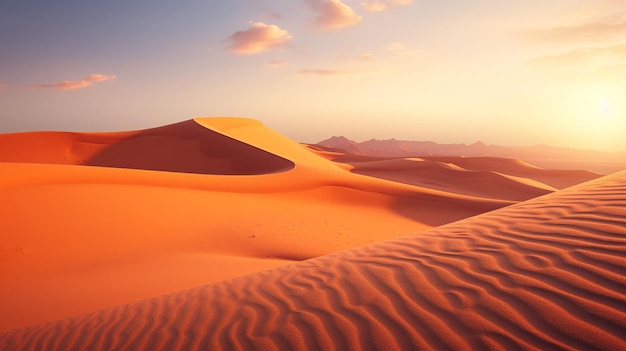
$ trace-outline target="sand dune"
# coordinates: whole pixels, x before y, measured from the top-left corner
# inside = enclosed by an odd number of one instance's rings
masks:
[[[583,170],[572,170],[550,169],[541,168],[520,160],[514,159],[491,157],[434,156],[419,157],[419,160],[443,163],[449,165],[454,165],[458,168],[466,170],[492,172],[527,179],[531,179],[557,189],[560,189],[598,178],[603,175],[596,173]],[[367,164],[375,164],[382,161],[397,160],[418,160],[417,158],[382,157],[349,154],[343,153],[338,150],[320,147],[319,145],[309,145],[308,147],[321,156],[333,161],[340,163],[361,166],[354,169],[357,173],[359,169],[368,168]]]
[[[272,349],[296,350],[313,349],[457,350],[466,349],[590,349],[617,350],[626,348],[626,228],[626,171],[499,210],[422,232],[176,293],[37,326],[0,334],[2,349],[41,350],[73,350]]]
[[[586,170],[603,174],[609,174],[626,169],[626,152],[609,152],[555,147],[547,145],[538,145],[522,147],[495,145],[488,145],[479,141],[472,144],[441,144],[430,141],[419,141],[388,139],[384,140],[373,139],[358,143],[344,137],[335,137],[319,142],[317,146],[337,151],[342,150],[346,153],[356,155],[364,155],[382,157],[392,157],[461,156],[472,158],[478,157],[483,158],[497,158],[519,159],[544,168],[561,169]]]
[[[511,294],[519,297],[512,309],[534,303],[516,283],[540,284],[528,291],[567,291],[563,278],[569,285],[591,280],[588,291],[573,290],[572,297],[605,301],[616,292],[598,292],[599,285],[613,291],[609,269],[623,270],[623,262],[612,254],[620,248],[622,218],[619,177],[601,180],[589,189],[567,190],[493,215],[475,217],[458,226],[434,228],[556,190],[537,178],[551,172],[514,161],[478,160],[457,161],[426,159],[364,159],[336,162],[342,155],[331,150],[312,150],[273,131],[254,120],[234,118],[202,118],[157,128],[117,133],[83,133],[43,132],[0,135],[0,330],[0,349],[149,349],[189,343],[193,345],[238,345],[247,350],[250,342],[268,348],[351,346],[380,346],[387,337],[392,346],[402,347],[407,341],[445,347],[441,332],[474,347],[474,334],[500,341],[533,333],[521,321],[527,315],[539,321],[546,316],[533,310],[510,323],[522,325],[519,334],[507,334],[497,328],[503,320],[492,320]],[[581,181],[590,175],[553,171],[551,180],[563,182]],[[541,285],[552,266],[558,271],[555,289]],[[185,292],[114,309],[110,308],[178,291]],[[411,233],[426,233],[380,244],[376,243]],[[612,325],[615,315],[601,315],[602,325]],[[609,251],[595,250],[593,244],[611,243]],[[572,243],[590,243],[590,247],[572,250]],[[584,311],[574,311],[582,317],[590,307],[574,300]],[[388,328],[401,330],[397,339],[392,338]],[[453,306],[464,311],[458,322]],[[567,200],[570,193],[587,199]],[[516,314],[504,308],[505,319]],[[562,300],[555,300],[560,306],[571,307]],[[616,193],[602,193],[613,186]]]
[[[468,170],[487,170],[515,176],[533,179],[559,189],[567,187],[597,178],[601,176],[600,174],[582,170],[566,170],[546,169],[534,166],[528,163],[514,159],[507,159],[491,157],[476,157],[472,158],[462,157],[427,157],[428,160],[453,163]]]
[[[351,172],[413,185],[461,194],[507,200],[520,201],[547,194],[557,189],[529,178],[522,178],[487,170],[468,170],[453,163],[434,161],[418,158],[392,159],[363,162],[353,162]]]
[[[0,191],[0,310],[5,318],[0,319],[0,331],[23,327],[159,295],[387,239],[430,228],[512,204],[511,201],[455,194],[354,174],[250,119],[208,118],[142,131],[118,133],[25,133],[1,136]],[[258,156],[263,163],[255,165],[238,165]],[[86,167],[97,162],[108,167]],[[83,147],[88,142],[99,147]],[[227,156],[213,157],[217,152]]]
[[[409,158],[383,157],[349,154],[330,148],[318,145],[306,145],[310,150],[322,157],[340,164],[344,164],[350,172],[407,184],[459,194],[505,200],[522,201],[560,189],[601,177],[602,175],[587,171],[543,169],[519,160],[489,157],[431,157]]]
[[[274,173],[287,170],[295,166],[292,162],[204,127],[193,120],[156,128],[132,132],[108,133],[74,133],[60,132],[24,133],[0,135],[0,145],[4,146],[0,154],[0,161],[9,162],[53,163],[141,169],[206,174],[223,174],[240,175]]]

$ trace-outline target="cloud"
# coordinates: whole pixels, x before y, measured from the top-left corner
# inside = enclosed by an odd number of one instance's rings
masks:
[[[92,85],[94,83],[87,81],[83,80],[77,81],[66,81],[68,80],[57,83],[49,84],[40,84],[32,86],[38,88],[46,88],[62,90],[73,90],[78,89],[85,88]]]
[[[353,26],[360,23],[362,21],[362,17],[356,14],[352,9],[352,8],[343,3],[339,0],[305,0],[309,5],[317,14],[315,21],[316,26],[323,29],[335,30]]]
[[[621,1],[606,2],[600,6],[586,11],[578,11],[585,17],[576,24],[559,26],[548,28],[530,30],[523,33],[524,37],[538,43],[549,44],[553,47],[563,47],[569,50],[538,56],[527,60],[527,64],[532,68],[546,74],[560,78],[571,79],[598,79],[605,80],[624,79],[626,75],[626,23],[626,8],[625,4]]]
[[[380,12],[388,10],[393,8],[405,6],[411,4],[414,0],[370,0],[361,2],[361,6],[365,11],[372,12]]]
[[[407,48],[405,44],[401,42],[393,42],[388,44],[387,49],[387,50],[392,52],[398,55],[407,56],[415,56],[419,55],[419,51],[417,50]]]
[[[340,70],[321,68],[315,69],[303,69],[297,72],[299,75],[320,76],[328,76],[326,77],[335,76],[340,76],[351,75],[360,73],[361,72],[354,71]]]
[[[85,81],[93,82],[93,83],[97,82],[101,82],[114,79],[116,78],[115,75],[108,75],[96,74],[92,74],[82,79]]]
[[[616,78],[626,76],[626,45],[614,45],[614,46],[578,48],[561,54],[539,56],[528,61],[529,65],[534,68],[549,72],[577,77],[586,77],[590,76],[601,77],[612,77]]]
[[[275,68],[287,65],[287,63],[286,61],[278,60],[271,60],[273,61],[269,61],[266,65],[271,68]]]
[[[102,82],[115,79],[117,77],[114,75],[90,74],[90,75],[80,80],[76,81],[72,81],[66,80],[58,83],[46,84],[40,84],[32,85],[33,88],[41,88],[63,90],[72,90],[84,88],[91,86],[95,83]]]
[[[572,26],[561,26],[543,29],[538,29],[526,31],[523,35],[528,39],[538,42],[543,42],[552,44],[571,43],[588,43],[607,42],[616,39],[622,39],[626,34],[626,12],[624,12],[581,24]]]
[[[292,39],[292,35],[285,30],[275,25],[270,25],[260,22],[256,22],[250,21],[250,27],[246,30],[236,32],[229,37],[230,45],[229,47],[232,52],[240,54],[254,54],[264,52],[276,48],[284,46]]]

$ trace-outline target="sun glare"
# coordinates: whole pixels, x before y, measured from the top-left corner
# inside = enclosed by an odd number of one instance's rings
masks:
[[[604,98],[603,98],[598,101],[598,108],[601,113],[605,114],[609,112],[611,108],[611,105],[608,99]]]

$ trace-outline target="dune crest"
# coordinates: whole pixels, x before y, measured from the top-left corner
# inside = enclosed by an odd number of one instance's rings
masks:
[[[0,198],[0,229],[0,309],[8,318],[0,319],[0,330],[19,328],[171,292],[383,240],[447,223],[509,205],[515,202],[453,193],[354,174],[255,121],[235,118],[202,118],[172,125],[140,131],[116,133],[20,133],[0,136]],[[289,170],[280,171],[285,162],[294,165]],[[186,171],[218,173],[232,174],[200,174]]]
[[[28,328],[0,333],[0,346],[28,350],[121,350],[282,349],[286,350],[329,349],[443,350],[448,349],[592,349],[615,350],[626,348],[623,332],[626,324],[626,171],[509,207],[430,230],[257,273],[144,301]]]
[[[107,133],[78,133],[56,132],[23,133],[0,135],[0,144],[5,146],[0,154],[0,161],[10,162],[52,163],[138,169],[202,174],[253,175],[282,172],[291,169],[295,166],[293,162],[270,153],[202,126],[193,120],[190,120],[161,127],[131,132]],[[242,120],[238,125],[246,125],[253,122]]]
[[[312,152],[326,159],[345,166],[345,169],[354,173],[439,191],[468,196],[514,201],[521,201],[547,194],[556,190],[601,177],[601,175],[586,171],[545,169],[537,167],[520,160],[489,157],[433,157],[429,156],[408,158],[384,157],[350,154],[319,145],[306,145]]]
[[[408,184],[466,195],[516,201],[521,201],[547,194],[556,190],[551,186],[526,178],[515,177],[507,174],[499,173],[489,170],[468,170],[456,164],[429,160],[421,158],[412,158],[408,159],[391,159],[350,163],[352,172]]]
[[[0,254],[0,322],[0,332],[28,327],[205,285],[295,262],[327,262],[332,268],[336,261],[314,260],[339,251],[367,245],[436,227],[518,203],[522,199],[548,193],[556,189],[535,179],[487,169],[501,166],[496,158],[482,164],[483,170],[471,170],[472,165],[421,158],[352,159],[349,163],[335,162],[340,153],[308,148],[273,131],[253,119],[225,118],[201,118],[147,130],[115,133],[75,133],[49,132],[0,135]],[[314,272],[310,282],[293,283],[306,291],[321,281],[343,279],[337,272]],[[504,165],[513,169],[529,169],[529,165],[503,160]],[[353,298],[365,301],[380,294],[364,285],[362,291],[372,296]],[[346,275],[362,274],[346,262]],[[539,264],[544,261],[533,253],[528,260]],[[249,293],[231,292],[235,296],[248,298]],[[267,287],[271,291],[281,296],[284,290]],[[302,335],[315,344],[317,336]],[[555,173],[555,177],[569,177],[569,173]],[[478,259],[466,263],[471,267]],[[136,348],[134,343],[122,347]]]
[[[498,158],[520,159],[548,169],[567,169],[586,170],[602,174],[609,174],[626,169],[626,152],[610,152],[554,147],[546,145],[538,145],[522,147],[517,147],[497,145],[488,145],[479,141],[470,145],[464,144],[441,144],[430,141],[419,141],[388,139],[384,140],[373,139],[358,143],[343,137],[333,137],[318,143],[319,147],[337,151],[343,150],[349,154],[385,157],[417,157],[430,156],[434,157],[463,156],[470,158]]]

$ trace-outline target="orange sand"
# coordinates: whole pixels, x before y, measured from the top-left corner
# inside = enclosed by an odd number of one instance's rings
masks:
[[[480,170],[442,160],[407,159],[336,163],[248,119],[206,118],[138,132],[90,134],[49,132],[0,135],[0,229],[0,349],[168,349],[261,348],[339,348],[387,346],[405,350],[411,343],[425,348],[503,346],[626,346],[615,337],[618,326],[624,327],[624,276],[624,193],[625,173],[438,228],[433,228],[555,190],[547,181],[500,169]],[[184,292],[133,304],[125,304],[180,290]],[[396,173],[408,171],[423,177],[417,182]],[[417,234],[379,243],[409,233]],[[218,282],[252,272],[244,277]]]

